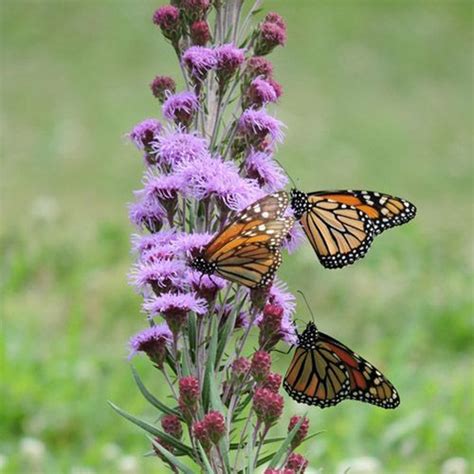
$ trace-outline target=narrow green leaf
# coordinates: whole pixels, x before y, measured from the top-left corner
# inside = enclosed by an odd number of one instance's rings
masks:
[[[151,424],[145,421],[135,417],[127,413],[111,402],[109,401],[110,406],[120,415],[151,434],[159,437],[170,444],[174,447],[179,451],[191,457],[193,456],[193,452],[191,448],[187,446],[175,438],[162,431]]]
[[[165,448],[159,444],[157,443],[152,439],[150,439],[150,440],[155,448],[171,463],[178,468],[185,474],[194,474],[193,470],[187,466],[171,453]]]
[[[209,462],[207,455],[199,442],[197,442],[198,448],[201,456],[201,460],[203,461],[205,469],[207,473],[208,474],[214,474],[214,472]]]
[[[258,467],[266,463],[272,459],[275,456],[276,452],[273,452],[261,458],[257,461],[256,466]]]
[[[304,420],[306,416],[306,414],[301,417],[301,419],[288,434],[284,441],[273,457],[269,465],[269,468],[275,468],[280,461],[283,456],[286,452],[296,434]]]
[[[152,394],[147,389],[143,383],[136,370],[132,365],[131,367],[132,373],[135,381],[140,391],[146,400],[150,402],[153,406],[162,412],[166,414],[172,414],[180,418],[182,418],[179,412],[175,410],[168,407],[160,401]]]
[[[215,378],[214,370],[216,357],[217,345],[218,322],[216,317],[213,317],[211,321],[211,338],[209,342],[208,349],[208,355],[207,359],[203,387],[203,403],[205,412],[207,412],[209,408],[211,397],[215,398],[215,394],[211,394],[211,390],[215,383]]]
[[[195,363],[196,347],[196,316],[194,312],[191,312],[188,317],[188,336],[190,355],[192,362]]]
[[[266,439],[263,441],[263,445],[269,444],[282,441],[286,439],[285,437],[279,437],[275,438]],[[233,450],[237,449],[239,445],[239,443],[230,443],[230,449]],[[243,442],[241,447],[245,447],[247,443],[245,442]]]

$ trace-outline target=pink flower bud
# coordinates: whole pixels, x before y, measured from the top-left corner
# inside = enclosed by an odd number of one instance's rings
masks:
[[[238,357],[240,358],[235,359],[233,363],[232,364],[232,372],[233,376],[239,380],[242,380],[248,372],[250,368],[250,362],[247,358],[243,357]]]
[[[283,18],[278,14],[274,12],[270,12],[265,16],[264,21],[266,22],[273,23],[277,25],[281,28],[285,30],[286,30],[286,24]]]
[[[156,76],[150,85],[150,88],[154,96],[162,103],[164,103],[166,99],[168,94],[174,94],[176,90],[176,84],[174,80],[170,77],[166,76]]]
[[[165,433],[169,434],[177,439],[181,439],[183,432],[181,422],[177,416],[170,414],[166,414],[161,420],[161,425]]]
[[[291,469],[295,472],[303,474],[305,471],[308,465],[308,461],[305,457],[298,453],[292,453],[288,458],[288,459],[285,466],[286,468]]]
[[[270,372],[267,376],[262,382],[260,386],[263,388],[266,388],[274,392],[278,392],[280,388],[282,380],[282,376],[278,373]]]
[[[297,432],[294,437],[292,441],[291,446],[293,450],[301,444],[307,436],[309,428],[309,420],[305,417]],[[298,424],[302,417],[294,415],[296,416],[291,417],[288,427],[288,433]]]
[[[207,433],[209,438],[212,443],[217,444],[225,433],[225,420],[222,414],[217,411],[211,411],[206,414],[203,420]]]
[[[270,354],[264,351],[258,351],[254,353],[251,363],[251,367],[250,370],[252,375],[257,382],[264,380],[270,372],[271,362],[271,358]]]
[[[284,311],[281,306],[274,304],[266,304],[264,308],[262,317],[258,325],[260,329],[259,340],[260,346],[270,350],[283,336],[282,331],[282,322]]]
[[[197,378],[193,376],[189,376],[179,379],[179,405],[185,416],[191,415],[196,411],[197,405],[200,395],[200,391],[199,382]]]
[[[253,398],[253,407],[259,421],[269,426],[277,422],[281,415],[283,410],[284,402],[283,397],[279,394],[272,391],[266,388],[256,388]]]
[[[177,42],[181,36],[181,32],[180,17],[179,9],[171,5],[166,5],[161,7],[156,10],[153,16],[153,23],[159,26],[164,36],[168,39],[173,42]]]
[[[211,35],[208,23],[204,20],[200,20],[193,22],[190,28],[190,33],[192,42],[194,45],[205,46],[210,39]]]
[[[245,71],[250,80],[260,76],[267,79],[271,77],[273,73],[273,66],[271,62],[265,58],[259,56],[255,56],[248,59]]]
[[[254,50],[256,56],[263,56],[268,54],[277,46],[283,46],[286,42],[286,29],[275,23],[269,22],[263,22],[260,26],[256,43]]]
[[[197,421],[193,423],[192,428],[193,433],[195,437],[201,444],[203,448],[206,452],[210,450],[211,446],[211,442],[205,421],[201,420],[202,421]]]

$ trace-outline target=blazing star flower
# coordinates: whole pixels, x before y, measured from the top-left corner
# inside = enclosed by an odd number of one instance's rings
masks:
[[[160,204],[151,200],[143,199],[129,205],[129,218],[131,222],[139,228],[145,228],[152,232],[158,232],[161,228],[166,217],[166,212]]]
[[[261,152],[251,149],[246,158],[244,164],[244,168],[248,177],[251,179],[255,179],[262,188],[269,193],[275,192],[284,188],[288,182],[286,175],[280,166],[272,159],[272,155],[267,152]]]
[[[264,307],[262,316],[259,317],[257,323],[260,329],[259,338],[259,343],[260,347],[269,350],[275,346],[283,336],[282,331],[283,308],[281,306],[273,304],[268,304]]]
[[[210,440],[212,443],[217,445],[222,437],[225,433],[225,421],[224,416],[219,412],[214,410],[207,413],[202,421],[203,421],[206,430]]]
[[[285,30],[286,30],[286,24],[283,18],[278,14],[274,12],[270,12],[265,16],[264,21],[265,22],[273,23],[277,25],[281,28]]]
[[[259,382],[265,379],[270,372],[271,362],[271,357],[269,353],[261,350],[255,352],[252,358],[250,370],[251,374],[256,381]]]
[[[226,83],[230,79],[243,63],[245,58],[243,49],[236,48],[234,44],[230,43],[219,46],[215,49],[215,54],[217,62],[216,66],[217,76],[221,85]]]
[[[279,306],[283,309],[283,317],[281,323],[281,328],[282,338],[287,344],[292,345],[297,342],[297,337],[294,324],[293,325],[292,316],[295,312],[296,306],[294,295],[287,291],[287,286],[277,279],[270,288],[268,296],[267,303]]]
[[[246,109],[242,114],[238,123],[238,133],[245,138],[250,144],[259,145],[268,137],[271,139],[271,142],[281,142],[283,139],[283,135],[282,131],[283,123],[267,114],[265,110]]]
[[[210,40],[211,36],[210,30],[207,21],[203,20],[199,20],[192,23],[190,27],[190,34],[193,45],[204,46]]]
[[[149,148],[153,140],[158,137],[161,132],[163,128],[159,121],[153,118],[150,118],[143,121],[136,125],[128,135],[130,139],[135,145],[139,150],[144,150]]]
[[[293,439],[291,445],[292,450],[296,449],[304,440],[308,434],[309,428],[309,422],[308,418],[304,417],[303,421],[300,426]],[[288,427],[288,433],[301,421],[301,417],[296,415],[291,417]]]
[[[299,222],[296,222],[291,228],[287,236],[282,245],[288,252],[290,254],[294,253],[297,249],[302,244],[305,239],[305,235],[303,230]]]
[[[163,201],[176,200],[181,190],[185,188],[185,183],[183,183],[180,176],[172,174],[166,175],[158,175],[153,171],[148,171],[145,175],[143,180],[144,186],[144,194],[150,199],[157,199],[160,203],[164,204]]]
[[[143,252],[140,257],[139,262],[142,262],[144,264],[153,264],[159,262],[163,260],[170,260],[174,259],[175,255],[174,249],[171,244],[163,244],[165,245],[155,246]]]
[[[134,356],[139,352],[145,352],[158,368],[162,368],[165,355],[166,355],[166,347],[170,345],[172,340],[172,334],[165,322],[164,323],[143,330],[136,334],[130,339],[129,343],[131,351],[129,357],[129,359]]]
[[[210,0],[181,0],[181,7],[186,14],[191,17],[202,17],[206,13],[210,6]]]
[[[279,391],[281,384],[282,380],[282,376],[279,374],[274,372],[270,372],[265,379],[261,382],[260,386],[263,388],[266,388],[276,393]]]
[[[263,195],[256,182],[251,180],[245,179],[240,176],[239,171],[235,163],[228,161],[224,162],[219,158],[214,158],[208,157],[208,158],[190,163],[178,169],[178,172],[183,175],[183,180],[188,183],[188,195],[194,197],[195,199],[202,200],[213,197],[230,209],[239,210],[247,204],[253,202]]]
[[[267,21],[264,21],[260,26],[254,49],[255,55],[260,56],[264,56],[268,54],[276,47],[285,45],[287,37],[285,28],[275,23]]]
[[[192,427],[192,431],[195,437],[200,443],[204,451],[209,452],[212,446],[211,442],[205,421],[201,420],[202,421],[197,421],[193,423]]]
[[[285,466],[288,469],[290,469],[297,473],[302,474],[304,473],[307,467],[309,462],[305,457],[298,453],[291,453],[289,456]]]
[[[273,74],[273,66],[271,62],[265,58],[260,56],[254,56],[249,58],[246,65],[245,73],[250,80],[260,76],[265,79],[269,80]]]
[[[176,235],[176,237],[172,244],[175,250],[175,252],[187,257],[191,256],[195,251],[199,250],[203,247],[208,244],[212,237],[212,234],[206,233],[197,233],[189,234],[184,232]]]
[[[208,72],[216,67],[217,62],[215,53],[213,49],[200,46],[192,46],[186,50],[182,56],[182,62],[194,79],[201,82],[206,76]]]
[[[162,108],[164,117],[169,120],[173,121],[177,124],[181,124],[185,126],[189,126],[194,116],[199,109],[199,102],[195,93],[190,91],[185,91],[180,93],[174,94],[169,96],[164,103]]]
[[[177,42],[181,36],[181,32],[180,17],[179,10],[175,7],[171,5],[166,5],[159,8],[154,12],[153,19],[153,23],[160,27],[163,36],[173,42]]]
[[[168,230],[164,230],[158,233],[153,234],[149,235],[143,235],[133,234],[131,238],[132,246],[132,251],[137,252],[141,256],[148,251],[149,251],[161,246],[165,246],[171,243],[175,239],[176,235],[176,232],[173,228]]]
[[[195,291],[198,296],[204,299],[209,302],[214,301],[219,291],[227,287],[229,283],[225,280],[219,277],[215,276],[210,277],[210,276],[202,274],[199,271],[189,270],[187,276],[187,280],[189,284],[193,291]]]
[[[261,107],[266,104],[276,102],[278,97],[274,88],[272,84],[268,81],[262,78],[258,77],[253,80],[250,85],[247,91],[245,100],[246,100],[245,107],[249,107],[253,106],[257,108]]]
[[[247,358],[243,357],[239,357],[233,361],[231,368],[232,368],[232,373],[234,377],[238,380],[242,381],[249,371],[250,369],[251,364],[249,360]]]
[[[183,432],[182,425],[180,419],[176,415],[170,414],[165,414],[161,419],[161,425],[164,432],[172,436],[177,439],[181,439]]]
[[[176,84],[174,80],[170,77],[166,76],[156,76],[150,85],[150,88],[154,96],[163,104],[166,99],[167,95],[174,94],[176,90]]]
[[[278,421],[282,413],[284,404],[284,400],[281,395],[266,388],[256,388],[253,398],[253,407],[259,421],[269,427]]]
[[[199,382],[197,378],[193,376],[187,376],[179,379],[179,398],[178,403],[181,411],[184,416],[188,419],[190,419],[197,409],[197,405],[199,400],[200,394],[200,389]]]
[[[280,83],[277,82],[277,81],[270,77],[266,80],[270,83],[274,90],[277,98],[278,100],[283,94],[283,89]]]
[[[177,165],[183,163],[188,163],[197,160],[201,160],[209,156],[208,144],[207,140],[203,138],[196,133],[187,133],[182,127],[177,130],[167,130],[164,134],[159,136],[151,145],[151,153],[155,154],[157,163],[173,168]]]
[[[174,288],[182,286],[182,282],[186,268],[184,262],[177,260],[161,260],[151,263],[140,263],[134,266],[129,276],[129,282],[139,291],[143,290],[148,284],[157,292],[169,291]]]

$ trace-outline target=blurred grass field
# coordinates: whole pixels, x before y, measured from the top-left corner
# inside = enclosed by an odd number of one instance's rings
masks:
[[[473,12],[471,2],[391,1],[284,2],[268,0],[264,8],[278,11],[288,20],[289,42],[272,57],[285,94],[276,112],[287,125],[287,139],[276,156],[303,189],[368,188],[397,194],[415,202],[420,212],[414,222],[380,236],[365,260],[339,272],[322,269],[307,243],[284,261],[281,274],[293,290],[303,289],[323,330],[333,334],[383,369],[398,388],[403,402],[395,412],[351,402],[326,410],[310,409],[313,431],[325,430],[301,451],[311,458],[311,466],[336,473],[344,461],[367,456],[378,461],[380,473],[447,473],[445,460],[461,457],[468,473],[473,471],[473,389],[472,248]],[[115,415],[105,402],[110,399],[132,413],[152,418],[152,412],[135,387],[125,358],[127,338],[143,326],[139,299],[125,281],[131,261],[126,205],[140,182],[142,159],[122,137],[137,121],[160,113],[147,84],[158,73],[178,75],[174,56],[149,20],[158,3],[146,1],[2,1],[1,10],[2,90],[1,269],[3,320],[2,400],[0,431],[0,470],[9,473],[128,473],[161,472],[158,461],[142,457],[149,445],[141,432]],[[144,380],[157,389],[156,374],[143,359],[136,362]],[[306,410],[287,399],[286,415]],[[308,320],[308,311],[300,301],[297,318]],[[284,370],[290,356],[277,356],[277,366]],[[40,439],[46,450],[37,449],[27,438]]]

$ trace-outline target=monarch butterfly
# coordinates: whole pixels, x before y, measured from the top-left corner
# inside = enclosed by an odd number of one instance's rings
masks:
[[[271,283],[275,273],[282,261],[279,248],[294,222],[294,217],[282,217],[290,201],[286,192],[278,192],[267,196],[255,202],[242,211],[207,245],[204,250],[192,259],[191,266],[204,274],[211,275],[215,273],[224,278],[251,288],[264,287]]]
[[[335,405],[346,399],[358,400],[388,409],[395,408],[399,405],[400,399],[397,391],[381,372],[360,356],[335,339],[319,331],[313,322],[309,322],[303,333],[298,336],[298,344],[292,361],[286,373],[283,385],[287,393],[298,402],[317,406],[324,408]]]
[[[377,192],[344,190],[334,191],[322,191],[307,193],[295,189],[291,190],[291,207],[296,218],[299,219],[322,265],[327,268],[340,268],[353,263],[358,259],[364,257],[370,247],[375,236],[392,227],[404,224],[414,218],[416,214],[416,207],[411,203],[401,198]]]

